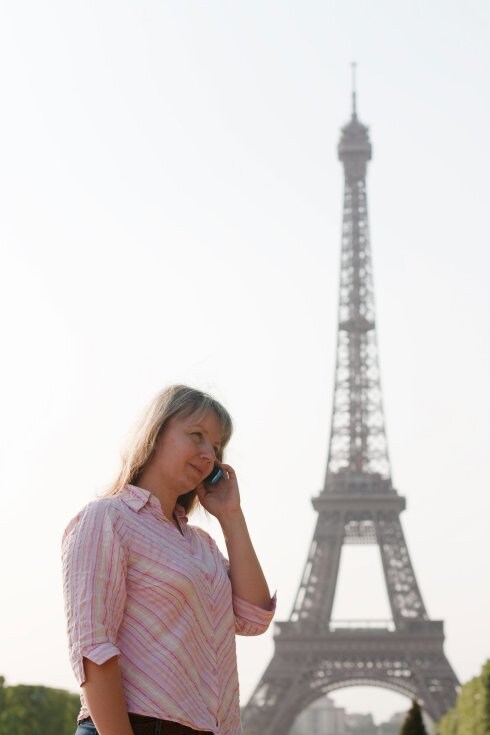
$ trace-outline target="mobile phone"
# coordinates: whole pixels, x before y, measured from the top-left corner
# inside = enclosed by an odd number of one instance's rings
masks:
[[[205,478],[203,482],[208,485],[216,485],[223,476],[223,471],[219,465],[216,462],[213,469],[209,475]]]

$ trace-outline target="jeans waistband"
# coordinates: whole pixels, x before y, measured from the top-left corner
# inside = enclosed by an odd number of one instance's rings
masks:
[[[129,713],[129,719],[135,735],[213,735],[212,731],[198,731],[182,724],[172,721],[159,719],[154,717],[139,714]],[[80,721],[79,724],[86,723],[93,723],[92,718],[88,717]]]

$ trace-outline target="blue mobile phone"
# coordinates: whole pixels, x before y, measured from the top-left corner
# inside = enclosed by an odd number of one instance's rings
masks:
[[[210,474],[204,479],[204,483],[208,485],[216,485],[223,476],[223,471],[219,465],[215,464]]]

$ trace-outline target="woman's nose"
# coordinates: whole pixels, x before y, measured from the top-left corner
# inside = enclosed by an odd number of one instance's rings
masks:
[[[208,446],[203,448],[201,452],[201,458],[210,462],[214,462],[215,460],[215,454],[214,449],[210,446]]]

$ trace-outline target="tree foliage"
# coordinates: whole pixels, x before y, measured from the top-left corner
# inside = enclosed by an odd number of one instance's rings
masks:
[[[421,709],[416,700],[413,700],[411,708],[408,712],[404,722],[400,731],[400,735],[427,735],[427,732],[423,722]]]
[[[5,678],[2,676],[0,676],[0,715],[2,714],[3,709],[5,690]]]
[[[76,727],[76,719],[80,706],[79,697],[67,691],[41,686],[29,685],[5,686],[3,677],[0,677],[0,735],[55,735],[73,735]]]
[[[437,727],[437,731],[438,735],[457,735],[458,731],[457,714],[456,709],[454,708],[449,710],[443,718],[439,722]]]
[[[437,735],[490,735],[490,659],[482,667],[481,674],[464,684],[458,696],[455,707],[448,711],[444,717],[440,720],[437,726]]]

